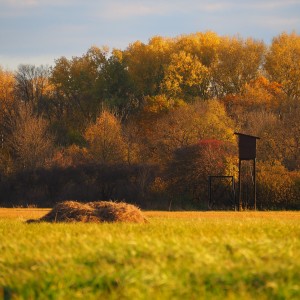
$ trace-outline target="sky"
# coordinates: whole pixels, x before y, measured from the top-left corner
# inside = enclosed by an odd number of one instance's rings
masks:
[[[213,31],[221,36],[226,35],[233,36],[237,34],[244,38],[250,37],[270,43],[274,37],[285,31],[289,33],[293,31],[300,35],[300,0],[139,0],[0,0],[0,67],[14,71],[19,64],[54,65],[56,59],[63,57],[82,56],[92,46],[107,46],[111,49],[115,48],[124,49],[137,40],[147,43],[150,38],[154,36],[174,37],[178,35],[209,31]]]

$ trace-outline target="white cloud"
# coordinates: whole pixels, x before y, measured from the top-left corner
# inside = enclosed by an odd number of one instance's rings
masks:
[[[149,15],[164,14],[168,11],[168,7],[162,4],[157,5],[153,4],[132,3],[128,4],[124,3],[117,3],[111,2],[104,7],[104,8],[105,9],[100,11],[100,16],[106,19],[114,20],[115,19],[124,19],[132,17],[145,16]]]
[[[2,3],[2,4],[10,6],[28,6],[38,3],[38,1],[36,0],[3,0]]]
[[[220,11],[226,9],[227,9],[233,6],[232,3],[226,2],[228,3],[224,3],[220,2],[218,3],[213,3],[209,4],[209,3],[205,5],[199,5],[199,8],[197,9],[201,9],[205,11],[212,12]]]
[[[280,9],[291,6],[292,5],[300,4],[300,1],[298,0],[284,0],[286,1],[278,0],[269,0],[265,1],[250,2],[250,1],[244,5],[253,9],[265,9],[263,10],[272,9]]]
[[[133,17],[138,17],[158,15],[169,15],[173,13],[188,13],[197,11],[201,12],[210,12],[221,11],[229,8],[233,6],[232,2],[228,1],[215,1],[207,3],[207,1],[197,1],[193,0],[179,1],[162,0],[158,2],[152,1],[143,1],[131,0],[129,1],[111,1],[104,4],[99,10],[95,12],[96,15],[108,20],[123,19],[127,19]]]
[[[2,0],[1,3],[2,1],[1,5],[5,4],[4,5],[16,7],[28,7],[37,6],[54,5],[52,4],[57,5],[62,4],[62,5],[66,4],[70,4],[73,2],[70,0]]]

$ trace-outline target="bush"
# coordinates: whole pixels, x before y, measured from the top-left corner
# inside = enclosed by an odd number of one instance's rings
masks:
[[[275,209],[281,208],[287,209],[291,206],[294,201],[294,183],[292,179],[291,174],[287,170],[280,162],[276,161],[268,162],[260,162],[258,165],[257,181],[258,201],[258,206],[262,209]]]
[[[122,200],[137,204],[145,207],[149,193],[149,188],[155,177],[157,170],[155,166],[143,165],[102,165],[88,164],[75,167],[70,167],[64,168],[54,167],[50,169],[41,169],[33,171],[23,171],[15,174],[9,177],[4,178],[0,184],[0,200],[1,206],[19,206],[36,205],[40,207],[52,207],[55,203],[69,199],[74,199],[85,202],[92,201],[96,199],[111,200]]]

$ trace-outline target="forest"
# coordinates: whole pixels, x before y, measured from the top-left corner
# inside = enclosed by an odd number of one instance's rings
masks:
[[[300,36],[294,32],[278,34],[268,46],[263,41],[237,36],[224,36],[208,31],[174,37],[153,36],[146,44],[138,41],[132,43],[124,50],[93,46],[80,57],[59,57],[52,66],[19,65],[16,71],[0,69],[0,206],[15,207],[24,206],[52,207],[57,201],[68,200],[90,201],[97,200],[118,200],[136,204],[145,209],[208,209],[208,176],[226,175],[238,179],[237,139],[233,132],[240,132],[260,137],[257,147],[257,208],[262,210],[279,209],[300,209]],[[252,165],[246,162],[243,167],[243,189],[247,190],[252,180]],[[214,209],[232,209],[232,204],[223,204],[221,194]],[[251,209],[251,200],[246,192],[243,209]],[[228,184],[220,181],[217,186]]]

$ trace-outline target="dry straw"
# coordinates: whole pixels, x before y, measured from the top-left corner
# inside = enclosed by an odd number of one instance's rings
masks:
[[[121,202],[103,201],[84,203],[73,201],[65,201],[60,203],[59,203],[48,213],[44,216],[39,219],[35,220],[28,220],[27,223],[40,222],[93,222],[97,223],[108,222],[124,222],[143,223],[147,222],[140,209],[133,205]]]

